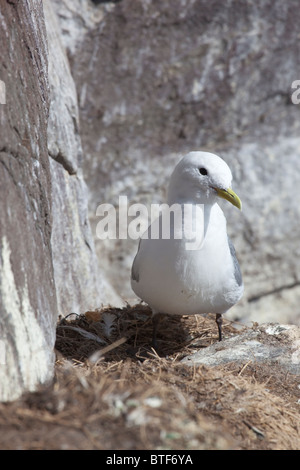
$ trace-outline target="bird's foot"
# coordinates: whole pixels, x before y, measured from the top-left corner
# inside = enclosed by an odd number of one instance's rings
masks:
[[[217,313],[216,316],[216,321],[218,328],[218,336],[219,334],[218,340],[221,341],[222,341],[222,325],[223,323],[222,314]]]

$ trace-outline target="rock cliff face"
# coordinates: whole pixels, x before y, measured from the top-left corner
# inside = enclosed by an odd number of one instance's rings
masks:
[[[252,2],[189,0],[144,1],[96,2],[85,0],[54,0],[79,97],[82,142],[85,155],[84,173],[90,192],[90,217],[93,224],[98,223],[94,213],[99,202],[118,203],[118,194],[127,195],[130,202],[160,202],[164,200],[166,183],[174,165],[181,154],[193,149],[205,148],[225,158],[233,170],[234,187],[244,203],[242,214],[223,204],[229,224],[229,232],[235,243],[242,268],[246,287],[244,301],[231,311],[234,317],[265,321],[299,322],[300,274],[299,253],[299,154],[299,106],[291,104],[292,82],[298,78],[299,48],[298,28],[300,11],[296,0],[284,3],[279,1]],[[129,240],[105,242],[96,240],[96,249],[112,280],[127,299],[132,295],[129,285],[129,269],[137,244]]]
[[[50,2],[44,2],[44,11],[46,23],[49,53],[48,58],[48,73],[50,89],[50,106],[47,133],[52,187],[52,203],[53,217],[51,241],[56,291],[59,312],[63,315],[72,312],[82,312],[108,302],[115,304],[120,304],[120,299],[109,284],[99,267],[88,217],[88,199],[86,185],[82,175],[82,166],[84,158],[81,143],[76,88],[70,70],[68,61],[60,37],[60,29]]]
[[[0,355],[0,401],[15,399],[25,390],[33,390],[41,383],[47,382],[53,375],[54,357],[55,327],[58,314],[66,314],[75,311],[79,313],[92,306],[110,302],[117,302],[118,298],[98,267],[87,214],[87,201],[85,184],[81,174],[82,152],[78,128],[76,92],[56,29],[49,2],[44,2],[47,16],[47,33],[45,26],[42,1],[25,0],[21,2],[12,0],[0,2],[0,38],[1,46],[0,69],[1,89],[0,110]]]
[[[300,275],[299,224],[300,210],[299,107],[291,102],[292,82],[298,78],[300,13],[297,0],[254,2],[187,0],[138,0],[104,2],[85,0],[2,0],[0,6],[0,314],[0,401],[16,398],[25,390],[32,390],[51,379],[53,371],[56,315],[96,308],[104,304],[121,305],[116,291],[129,301],[132,295],[129,283],[130,266],[138,243],[132,240],[99,240],[95,237],[96,209],[99,203],[118,204],[119,195],[128,195],[128,202],[163,202],[168,178],[174,165],[184,152],[201,148],[218,153],[227,160],[234,173],[234,188],[243,200],[243,214],[222,203],[229,222],[229,232],[235,243],[246,285],[244,301],[232,311],[232,317],[260,321],[299,322]]]
[[[0,2],[1,42],[0,76],[6,87],[6,104],[0,104],[1,135],[0,146],[0,243],[1,250],[0,261],[0,340],[5,346],[5,357],[0,367],[0,400],[14,399],[25,389],[32,389],[40,382],[44,382],[52,376],[54,356],[55,324],[57,316],[57,307],[52,259],[51,238],[52,217],[51,196],[51,177],[47,146],[47,121],[49,109],[47,62],[47,44],[41,2],[29,1],[23,2]]]

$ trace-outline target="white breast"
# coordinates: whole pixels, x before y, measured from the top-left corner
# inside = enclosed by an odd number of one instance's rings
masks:
[[[224,313],[238,301],[242,294],[242,286],[238,289],[234,274],[234,268],[228,243],[225,218],[219,206],[215,203],[205,218],[203,230],[205,234],[202,246],[197,250],[186,249],[186,244],[191,242],[190,238],[174,239],[147,239],[141,240],[140,248],[134,263],[134,270],[138,275],[136,280],[132,280],[132,287],[135,293],[150,306],[156,312],[180,315],[185,315],[203,313]],[[198,230],[202,228],[198,226]]]

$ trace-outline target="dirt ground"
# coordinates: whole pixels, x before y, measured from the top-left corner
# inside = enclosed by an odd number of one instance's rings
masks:
[[[250,360],[242,364],[231,363],[221,367],[189,366],[179,362],[182,358],[217,341],[217,329],[214,316],[172,317],[165,316],[161,322],[158,336],[159,354],[151,349],[152,322],[149,309],[142,305],[117,309],[111,308],[89,312],[79,316],[73,315],[59,321],[57,329],[55,377],[53,383],[37,392],[27,394],[17,401],[0,404],[0,449],[35,449],[170,450],[280,450],[300,450],[300,397],[299,378],[277,367],[256,363]],[[229,322],[225,320],[223,329],[226,337],[241,333]]]

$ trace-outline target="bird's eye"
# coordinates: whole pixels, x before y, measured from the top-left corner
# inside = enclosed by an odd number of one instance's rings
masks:
[[[208,173],[206,169],[202,167],[203,168],[199,168],[199,171],[201,175],[207,175]]]

